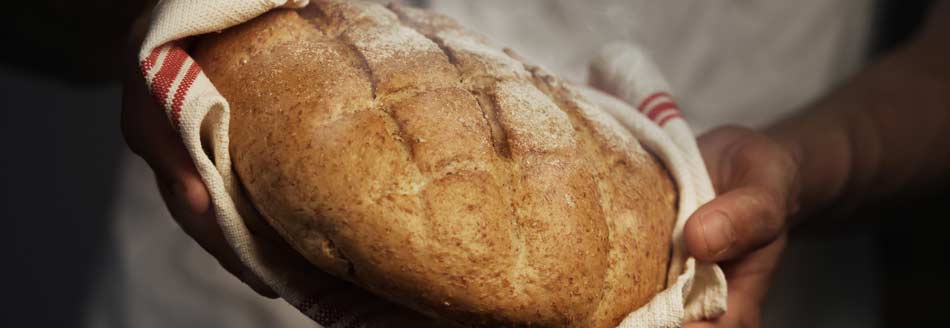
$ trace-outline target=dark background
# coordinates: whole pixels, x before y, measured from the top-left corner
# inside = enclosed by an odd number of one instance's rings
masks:
[[[80,327],[83,307],[98,269],[113,261],[109,245],[109,219],[120,149],[124,146],[119,129],[120,89],[117,77],[122,67],[122,52],[129,25],[146,5],[144,1],[59,1],[6,4],[0,22],[0,37],[4,50],[0,52],[0,102],[3,112],[0,143],[3,156],[0,178],[2,182],[2,217],[5,235],[1,258],[4,289],[0,327]],[[944,228],[950,212],[947,191],[923,198],[910,196],[897,202],[901,206],[881,207],[860,215],[879,216],[881,228],[876,241],[881,250],[884,276],[883,315],[889,326],[949,326],[944,302],[937,295],[949,295],[947,255]],[[867,51],[869,56],[879,55],[906,39],[918,26],[931,1],[880,1],[875,26],[876,38]]]

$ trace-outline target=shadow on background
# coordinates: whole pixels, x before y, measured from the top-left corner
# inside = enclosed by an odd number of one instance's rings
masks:
[[[84,305],[96,275],[113,261],[110,250],[109,220],[119,151],[123,145],[119,128],[120,89],[116,77],[120,69],[119,59],[130,23],[146,5],[146,1],[122,1],[106,0],[72,1],[49,0],[45,1],[20,1],[5,3],[0,26],[0,38],[5,50],[0,52],[0,106],[2,113],[0,148],[3,152],[0,180],[3,185],[2,210],[6,236],[2,253],[4,290],[3,301],[4,314],[0,320],[0,327],[76,327],[81,325]]]
[[[4,241],[13,244],[3,247],[4,281],[9,286],[4,293],[4,308],[13,312],[2,320],[13,320],[2,327],[75,327],[80,323],[83,302],[98,268],[104,267],[109,259],[107,250],[109,214],[119,151],[123,144],[118,127],[119,107],[119,85],[79,86],[4,67],[0,71],[0,105],[3,109],[0,146],[4,154],[0,175],[3,182],[3,218],[8,236]]]

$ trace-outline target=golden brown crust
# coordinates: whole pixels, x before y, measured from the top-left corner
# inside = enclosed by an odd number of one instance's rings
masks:
[[[654,158],[614,122],[596,118],[598,111],[569,85],[499,49],[488,46],[484,39],[464,30],[446,17],[414,9],[349,1],[316,1],[303,11],[278,10],[226,31],[200,39],[193,55],[231,106],[231,151],[235,168],[255,207],[294,248],[323,270],[351,281],[379,295],[422,312],[478,325],[523,325],[559,327],[611,327],[663,288],[675,215],[675,193],[670,178]]]

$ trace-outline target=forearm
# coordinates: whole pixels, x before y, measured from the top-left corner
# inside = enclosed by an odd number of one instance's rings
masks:
[[[921,35],[905,47],[887,56],[854,78],[851,82],[797,116],[779,123],[769,129],[768,133],[791,150],[800,165],[802,213],[806,214],[822,209],[848,210],[853,207],[911,189],[925,188],[940,179],[946,179],[950,164],[950,67],[947,44],[950,40],[950,31],[947,27],[948,3],[942,3],[931,23]]]

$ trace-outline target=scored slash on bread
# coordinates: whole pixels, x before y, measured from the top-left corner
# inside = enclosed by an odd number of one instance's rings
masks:
[[[383,297],[427,314],[475,325],[515,325],[611,328],[665,287],[672,226],[676,216],[676,192],[667,171],[632,136],[585,99],[574,88],[507,51],[491,47],[484,38],[467,31],[447,17],[417,9],[349,1],[314,1],[305,10],[277,10],[220,33],[200,38],[193,56],[231,106],[230,139],[234,167],[255,208],[294,248],[316,266]]]

